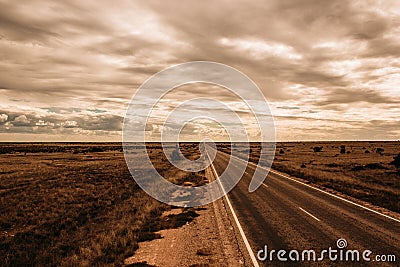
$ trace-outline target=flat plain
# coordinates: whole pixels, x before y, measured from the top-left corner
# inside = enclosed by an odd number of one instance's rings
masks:
[[[174,208],[159,202],[147,195],[132,179],[125,162],[121,144],[115,143],[60,143],[18,144],[2,143],[0,148],[0,263],[5,266],[49,266],[77,266],[122,265],[125,258],[133,255],[138,246],[138,242],[158,238],[156,231],[182,226],[197,216],[196,209],[186,209],[178,216],[162,217],[163,212]],[[390,210],[399,213],[400,174],[395,166],[391,164],[400,151],[400,142],[297,142],[297,143],[277,143],[273,168],[280,171],[302,179],[325,190],[332,190]],[[190,186],[197,186],[206,183],[204,172],[192,173],[184,172],[172,166],[166,158],[159,143],[148,144],[148,154],[158,172],[175,184]],[[185,143],[180,146],[185,157],[193,160],[198,158],[198,145],[191,143]],[[260,151],[258,143],[252,143],[250,160],[256,162]],[[219,150],[230,152],[226,144],[219,144]]]
[[[163,212],[174,208],[159,202],[146,194],[133,180],[126,165],[120,144],[0,144],[0,266],[115,266],[122,265],[125,258],[131,256],[138,247],[138,242],[158,238],[156,231],[181,226],[194,219],[198,215],[194,209],[185,209],[182,213],[161,218]],[[171,166],[157,144],[150,144],[148,148],[154,165],[160,174],[177,184],[188,182],[195,185],[205,179],[202,173],[186,173]]]

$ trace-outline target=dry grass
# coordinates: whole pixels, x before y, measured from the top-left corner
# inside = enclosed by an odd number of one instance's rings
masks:
[[[194,210],[188,210],[177,218],[162,219],[161,214],[170,207],[151,198],[136,185],[126,166],[120,144],[1,144],[0,152],[0,261],[3,266],[120,266],[125,258],[132,255],[138,247],[138,242],[159,237],[154,232],[165,228],[181,226],[196,216]],[[200,181],[204,179],[204,173],[193,175],[177,172],[164,161],[159,160],[155,163],[162,174],[178,183],[184,183],[186,179]],[[152,146],[153,153],[158,154],[160,147]]]
[[[122,265],[123,260],[134,253],[140,241],[156,238],[158,230],[182,225],[196,217],[196,210],[188,209],[180,216],[163,218],[161,213],[171,208],[151,198],[136,185],[127,169],[120,144],[0,144],[0,263],[5,266],[115,266]],[[399,203],[400,177],[394,165],[389,164],[400,151],[400,142],[326,142],[308,143],[278,143],[274,168],[309,181],[323,187],[330,188],[377,205],[399,212]],[[207,182],[202,171],[192,174],[178,170],[169,163],[158,144],[149,145],[150,157],[160,174],[177,184],[201,185]],[[198,144],[182,144],[183,154],[192,161],[198,157]],[[252,160],[256,161],[260,147],[256,144],[252,144]],[[229,154],[230,148],[223,143],[223,150]],[[315,152],[315,147],[322,147],[321,152]],[[345,153],[341,153],[341,145],[345,145]]]

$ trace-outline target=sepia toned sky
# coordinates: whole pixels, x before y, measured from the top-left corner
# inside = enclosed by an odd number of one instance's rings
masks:
[[[340,0],[196,1],[65,1],[10,1],[0,0],[0,141],[120,141],[123,118],[128,104],[136,89],[152,75],[172,65],[197,60],[219,62],[234,67],[249,76],[260,88],[268,101],[275,120],[278,141],[316,140],[400,140],[400,0],[364,0],[360,1]],[[208,93],[207,89],[201,90],[202,86],[196,91],[200,95]]]

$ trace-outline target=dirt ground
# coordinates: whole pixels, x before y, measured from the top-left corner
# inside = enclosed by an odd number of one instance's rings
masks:
[[[159,202],[148,195],[137,185],[128,170],[120,144],[98,143],[52,144],[48,143],[30,144],[2,144],[0,146],[0,261],[2,266],[115,266],[123,264],[123,260],[134,253],[138,246],[138,242],[154,239],[159,236],[154,233],[163,229],[177,228],[194,219],[197,215],[196,211],[187,210],[180,216],[170,215],[166,221],[161,215],[172,207]],[[166,160],[161,156],[155,156],[154,164],[161,174],[178,184],[190,183],[195,185],[205,181],[204,173],[187,173],[171,168]],[[153,145],[149,148],[154,156],[158,154],[160,147]]]
[[[193,266],[217,265],[234,266],[247,263],[235,242],[232,226],[222,200],[198,209],[176,209],[154,200],[136,185],[127,168],[120,144],[0,144],[0,260],[4,266],[50,265],[59,266],[90,266],[97,265],[116,266],[124,264],[139,264],[144,262],[158,266],[177,265]],[[300,142],[296,143],[278,143],[273,168],[299,178],[326,190],[333,190],[349,196],[399,213],[400,177],[394,165],[389,164],[400,151],[400,142]],[[187,173],[170,166],[156,143],[149,146],[150,157],[161,175],[169,177],[170,181],[180,185],[201,185],[207,182],[205,173]],[[183,153],[187,158],[196,159],[198,151],[196,144],[183,144]],[[251,161],[257,161],[258,144],[252,144]]]
[[[234,228],[234,224],[226,207],[223,199],[217,199],[219,200],[194,210],[200,215],[192,221],[187,223],[180,228],[163,230],[159,231],[160,238],[149,241],[139,243],[139,248],[134,255],[124,260],[125,266],[137,266],[144,265],[169,267],[182,266],[246,266],[246,258],[241,251],[243,250],[238,242]],[[180,215],[185,209],[177,208],[164,213],[163,218],[172,215]],[[206,177],[213,179],[209,167],[206,171]]]

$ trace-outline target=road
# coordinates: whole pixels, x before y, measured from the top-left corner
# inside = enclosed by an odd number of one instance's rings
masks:
[[[258,252],[267,246],[268,256],[265,261],[252,262],[248,260],[247,265],[272,265],[293,263],[289,258],[288,253],[292,250],[298,251],[300,261],[294,261],[296,265],[331,265],[364,266],[369,263],[372,267],[378,264],[377,260],[392,257],[387,255],[395,255],[397,261],[391,264],[396,266],[400,265],[400,253],[399,249],[400,239],[400,222],[326,193],[307,185],[288,178],[276,172],[271,172],[262,186],[252,193],[248,193],[248,187],[255,168],[255,164],[248,164],[242,160],[232,157],[234,168],[227,170],[233,176],[243,164],[248,165],[245,173],[237,186],[226,196],[243,231],[242,239],[249,243],[252,254],[256,256]],[[352,262],[330,261],[327,251],[324,255],[324,260],[319,262],[307,262],[308,257],[305,253],[305,261],[301,261],[302,255],[302,250],[315,250],[317,260],[322,250],[331,248],[337,250],[337,239],[346,239],[347,247],[341,249],[344,254],[348,250],[359,250],[360,262]],[[218,152],[213,164],[213,170],[220,176],[230,158],[226,153]],[[286,254],[281,256],[288,262],[281,262],[277,257],[277,250],[286,250]],[[370,262],[363,261],[362,252],[369,249],[373,254],[366,255]],[[271,250],[276,250],[271,259],[269,254]],[[295,259],[297,254],[293,252],[291,256]],[[379,266],[390,264],[380,262]],[[263,252],[259,256],[264,257]],[[350,253],[347,259],[351,259]],[[342,259],[346,259],[345,254]]]

